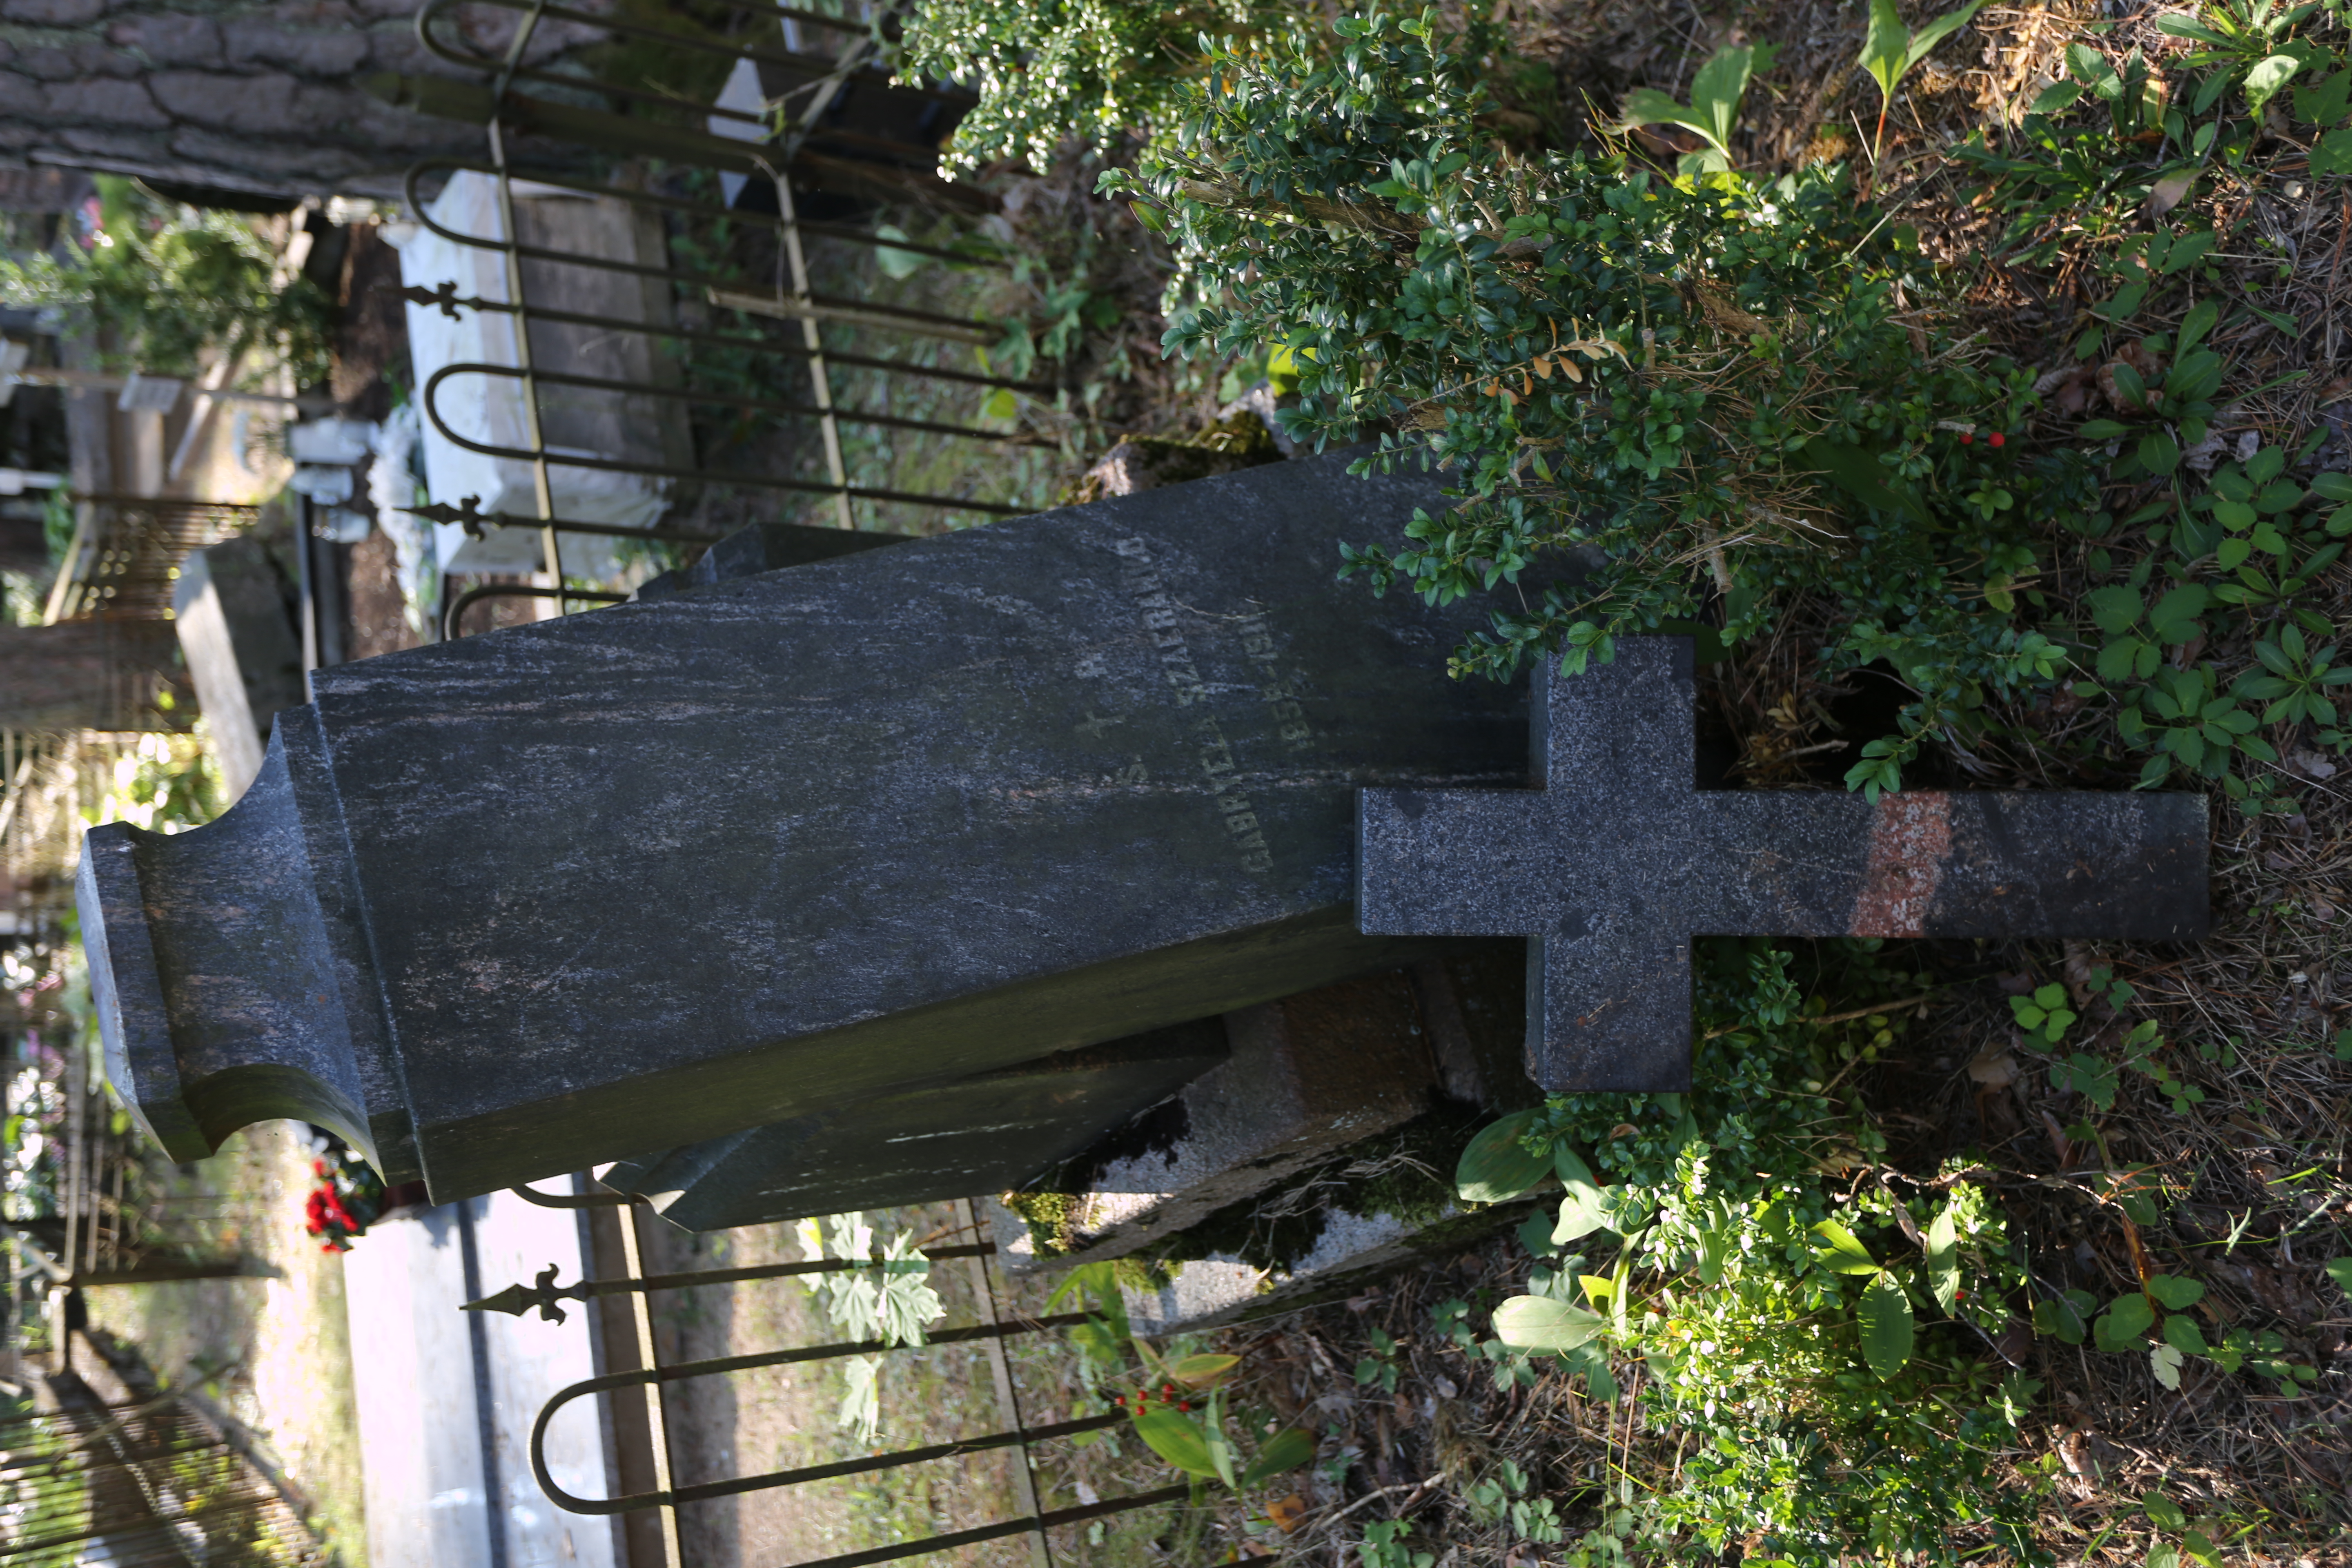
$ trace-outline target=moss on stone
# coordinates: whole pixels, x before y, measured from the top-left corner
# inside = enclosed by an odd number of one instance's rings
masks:
[[[1072,1228],[1080,1201],[1072,1194],[1055,1192],[1008,1192],[999,1195],[1002,1205],[1024,1222],[1039,1258],[1065,1256],[1073,1249]]]

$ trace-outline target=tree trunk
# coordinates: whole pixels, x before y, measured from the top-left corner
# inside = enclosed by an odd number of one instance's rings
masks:
[[[417,41],[412,20],[420,0],[0,0],[0,167],[61,163],[182,185],[276,196],[341,193],[397,197],[405,167],[420,158],[442,154],[478,160],[487,151],[482,129],[390,107],[358,84],[378,71],[481,79],[435,57]],[[461,9],[467,42],[478,53],[501,56],[520,14],[484,6]],[[544,24],[533,36],[533,63],[588,40],[580,26]]]
[[[0,729],[41,731],[149,730],[181,728],[155,701],[159,691],[173,690],[176,712],[187,710],[175,669],[177,641],[172,623],[159,620],[88,620],[37,626],[0,626]]]

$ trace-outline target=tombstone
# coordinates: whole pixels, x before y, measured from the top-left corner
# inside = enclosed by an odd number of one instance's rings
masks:
[[[437,1201],[938,1085],[1216,1015],[1453,950],[1445,939],[1362,935],[1353,916],[1355,790],[1516,787],[1526,782],[1524,694],[1444,675],[1444,656],[1483,616],[1334,581],[1339,542],[1389,535],[1441,496],[1426,476],[1350,480],[1338,455],[1256,469],[337,667],[315,677],[313,704],[280,714],[267,765],[245,800],[214,825],[167,838],[115,823],[90,830],[81,868],[83,928],[111,1081],[175,1159],[199,1158],[250,1121],[299,1116],[341,1132],[392,1182],[423,1176]]]
[[[1527,1035],[1530,1076],[1550,1092],[1686,1090],[1690,1068],[1690,937],[1698,934],[1888,937],[2080,937],[2177,942],[2203,936],[2207,924],[2207,815],[2201,794],[1910,791],[1876,799],[1834,791],[1706,791],[1696,788],[1691,640],[1685,637],[1619,638],[1615,660],[1570,678],[1539,670],[1529,742],[1536,789],[1482,791],[1366,788],[1360,798],[1357,914],[1366,933],[1528,936]]]

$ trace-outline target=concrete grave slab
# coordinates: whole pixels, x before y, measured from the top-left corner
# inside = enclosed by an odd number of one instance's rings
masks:
[[[236,538],[193,552],[183,560],[173,588],[174,629],[232,801],[242,795],[259,772],[274,715],[306,700],[299,637],[283,577],[258,539]]]
[[[1433,1215],[1359,1214],[1341,1207],[1324,1211],[1321,1229],[1311,1247],[1286,1265],[1264,1268],[1227,1253],[1176,1263],[1172,1276],[1152,1289],[1123,1285],[1121,1292],[1131,1326],[1138,1334],[1159,1336],[1259,1320],[1345,1299],[1420,1259],[1457,1250],[1530,1213],[1530,1205],[1517,1204],[1469,1213],[1449,1205]]]
[[[1392,971],[1228,1014],[1223,1020],[1233,1054],[1163,1104],[1135,1119],[1026,1193],[1009,1194],[991,1208],[1001,1262],[1013,1270],[1069,1266],[1127,1255],[1160,1242],[1227,1206],[1250,1199],[1346,1146],[1403,1124],[1429,1109],[1439,1084],[1412,979]]]
[[[530,1467],[528,1443],[540,1407],[562,1387],[597,1373],[588,1315],[562,1323],[460,1310],[463,1302],[554,1265],[578,1278],[583,1257],[578,1212],[544,1209],[504,1193],[466,1203],[395,1215],[373,1226],[343,1258],[372,1565],[375,1568],[488,1568],[497,1562],[616,1568],[613,1522],[559,1512],[541,1493]],[[558,1485],[580,1496],[612,1496],[608,1447],[594,1399],[573,1402],[551,1424],[546,1456]]]

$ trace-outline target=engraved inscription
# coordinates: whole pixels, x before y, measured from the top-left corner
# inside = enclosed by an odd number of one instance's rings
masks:
[[[1143,539],[1132,538],[1113,542],[1112,550],[1122,558],[1122,585],[1134,605],[1159,658],[1172,696],[1180,709],[1205,701],[1208,694],[1178,624],[1181,608],[1170,598]],[[1232,747],[1214,716],[1204,712],[1193,724],[1202,773],[1212,787],[1213,803],[1244,871],[1262,876],[1272,871],[1272,856],[1247,791],[1240,785]]]
[[[1305,671],[1295,670],[1286,677],[1276,668],[1278,649],[1262,610],[1245,616],[1239,625],[1244,652],[1255,667],[1258,678],[1257,688],[1278,735],[1294,749],[1303,749],[1312,744],[1313,733],[1299,700],[1305,689]]]
[[[1199,754],[1204,774],[1218,793],[1214,801],[1245,871],[1262,875],[1271,870],[1271,854],[1246,791],[1238,784],[1231,748],[1214,717],[1204,715],[1195,725],[1195,732],[1202,738]]]
[[[1115,542],[1111,548],[1123,558],[1123,587],[1138,609],[1148,637],[1158,653],[1164,677],[1181,708],[1206,699],[1206,692],[1179,625],[1180,608],[1169,596],[1158,571],[1152,566],[1146,543],[1140,538]]]

